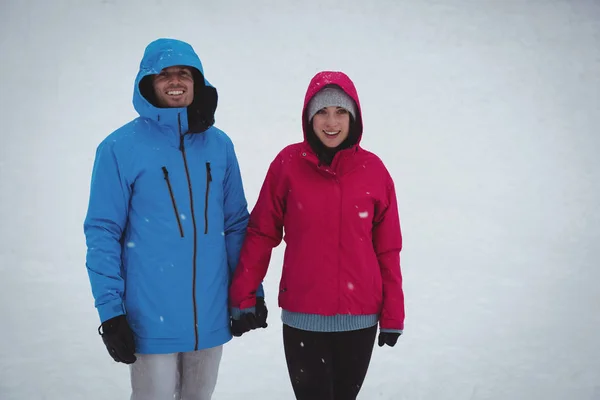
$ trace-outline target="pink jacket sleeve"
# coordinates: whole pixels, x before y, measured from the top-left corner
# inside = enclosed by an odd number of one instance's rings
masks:
[[[404,297],[402,285],[402,277],[400,265],[400,252],[402,248],[402,239],[395,188],[391,177],[389,177],[387,187],[387,199],[386,204],[379,204],[376,211],[373,232],[373,242],[381,272],[383,284],[383,308],[380,319],[380,329],[403,330],[405,313],[404,306]]]
[[[239,262],[234,274],[229,293],[230,306],[243,309],[255,306],[256,296],[256,289],[265,277],[269,264],[273,248],[279,245],[283,237],[284,193],[281,175],[281,164],[279,154],[271,164],[264,181],[256,204],[251,213],[244,243],[241,250]]]

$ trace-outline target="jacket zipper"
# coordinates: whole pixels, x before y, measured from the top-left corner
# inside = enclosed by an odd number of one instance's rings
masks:
[[[193,195],[191,180],[187,160],[184,142],[184,136],[181,131],[181,123],[180,114],[178,114],[178,122],[180,138],[180,150],[182,154],[188,185],[190,200],[190,206],[193,229],[193,267],[192,288],[193,310],[194,323],[195,343],[194,349],[198,351],[198,333],[196,293],[197,258],[197,229],[195,215]]]
[[[208,234],[208,209],[210,186],[211,181],[212,183],[212,178],[210,162],[206,162],[206,182],[205,203],[204,217],[205,219],[205,227],[204,234]]]
[[[176,219],[181,237],[184,237],[184,233],[179,213],[177,207],[175,198],[170,181],[167,168],[163,165],[162,169],[165,181],[166,181],[169,192],[171,198],[172,204],[175,214]]]
[[[342,223],[343,219],[342,215],[343,205],[343,196],[341,183],[335,172],[329,172],[333,174],[334,179],[336,187],[338,190],[340,203],[339,208],[338,238],[338,248],[340,247],[342,230]],[[340,258],[338,254],[337,265],[338,269],[337,274],[339,282],[338,286],[337,307],[338,313],[340,309],[341,297],[341,273]]]

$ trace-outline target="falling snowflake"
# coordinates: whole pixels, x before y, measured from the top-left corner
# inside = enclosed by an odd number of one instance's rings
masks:
[[[370,192],[367,191],[366,194],[369,195],[370,195]]]
[[[151,221],[147,218],[144,218],[145,222],[149,222]]]
[[[358,214],[360,218],[364,219],[368,218],[369,214],[368,211],[363,211],[365,212],[359,212],[359,214]]]
[[[325,363],[325,360],[323,358],[321,359],[322,363]]]
[[[186,220],[186,218],[185,214],[180,214],[180,218],[183,220]]]
[[[133,242],[128,242],[127,245],[128,248],[133,248],[135,247],[135,243]]]
[[[161,322],[164,322],[164,318],[165,317],[161,316],[159,318]]]
[[[347,286],[349,290],[354,290],[354,285],[352,284],[354,283],[348,282]]]
[[[302,210],[303,209],[303,205],[300,203],[298,203],[297,206],[299,210]]]
[[[303,347],[304,347],[304,343],[302,342],[300,342],[300,346]]]

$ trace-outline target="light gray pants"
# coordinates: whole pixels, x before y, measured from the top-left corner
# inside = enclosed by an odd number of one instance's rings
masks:
[[[137,361],[130,365],[132,394],[130,400],[210,400],[216,385],[223,346],[190,352],[166,354],[136,354]]]

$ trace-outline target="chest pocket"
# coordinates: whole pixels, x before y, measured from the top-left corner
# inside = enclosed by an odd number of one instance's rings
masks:
[[[211,215],[219,215],[224,201],[223,189],[223,185],[225,177],[225,166],[220,164],[219,162],[212,162],[208,160],[204,161],[205,178],[204,205],[204,234],[209,234],[209,222]]]

